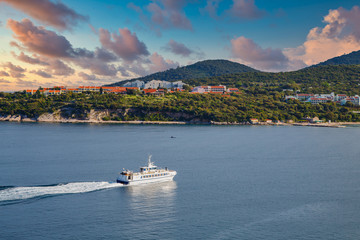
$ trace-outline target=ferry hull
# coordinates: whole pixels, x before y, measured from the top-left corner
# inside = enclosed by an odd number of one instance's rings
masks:
[[[163,182],[172,181],[175,175],[171,175],[173,176],[160,177],[151,179],[144,179],[124,181],[120,179],[117,179],[117,183],[120,183],[126,185],[137,185],[150,183],[154,183]]]

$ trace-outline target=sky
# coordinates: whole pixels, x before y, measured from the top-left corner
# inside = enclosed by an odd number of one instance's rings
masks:
[[[102,85],[120,81],[190,64],[207,59],[225,59],[243,64],[267,72],[293,71],[360,49],[360,2],[352,0],[219,0],[137,0],[133,1],[117,0],[0,0],[0,91],[15,91],[40,87],[94,85]]]

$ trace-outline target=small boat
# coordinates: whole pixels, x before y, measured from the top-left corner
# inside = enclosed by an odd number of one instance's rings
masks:
[[[122,171],[117,179],[117,183],[121,183],[127,185],[135,185],[145,183],[162,182],[174,180],[173,179],[177,172],[173,170],[169,170],[166,166],[165,169],[160,168],[156,167],[152,161],[151,163],[151,154],[148,159],[148,164],[144,167],[140,167],[140,172],[132,172],[134,171],[126,170]]]

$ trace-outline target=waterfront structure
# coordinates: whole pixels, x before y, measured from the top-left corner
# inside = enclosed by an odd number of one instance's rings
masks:
[[[255,118],[251,118],[250,121],[251,124],[258,124],[259,122],[259,120]]]

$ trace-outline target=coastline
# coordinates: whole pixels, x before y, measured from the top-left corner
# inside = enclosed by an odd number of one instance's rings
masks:
[[[191,122],[183,121],[143,121],[139,120],[129,121],[116,121],[112,120],[106,121],[98,118],[82,119],[75,119],[69,118],[55,117],[51,114],[47,114],[47,115],[36,118],[29,118],[19,115],[14,115],[0,116],[0,122],[22,122],[27,123],[31,122],[44,123],[80,123],[103,124],[124,124],[147,125],[191,125],[195,124],[200,125],[216,125],[221,126],[227,125],[231,126],[238,125],[264,126],[292,126],[315,127],[322,127],[343,128],[347,125],[360,125],[360,122],[342,122],[320,123],[297,123],[299,122],[291,123],[269,123],[261,122],[254,124],[247,122],[243,122],[239,123],[235,122],[217,122],[211,121],[207,122],[201,121],[189,121]]]

